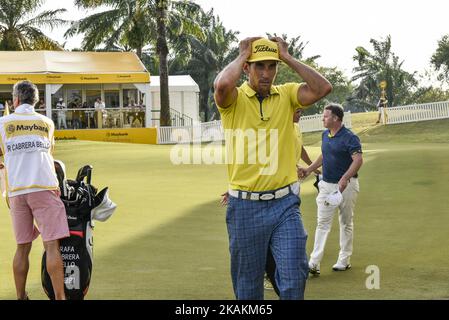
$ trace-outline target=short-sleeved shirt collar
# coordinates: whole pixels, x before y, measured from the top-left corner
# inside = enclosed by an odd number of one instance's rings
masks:
[[[28,104],[21,104],[21,105],[16,108],[15,108],[14,112],[17,113],[34,113],[35,111],[33,106]]]
[[[331,138],[337,137],[345,133],[346,129],[345,125],[343,124],[340,129],[339,129],[335,135],[331,135],[331,132],[328,128],[328,136]]]
[[[256,95],[257,93],[256,91],[252,89],[247,81],[246,81],[242,84],[241,88],[245,94],[249,97],[252,97]],[[274,86],[272,85],[270,89],[270,95],[276,94],[280,94],[279,93],[278,89]]]

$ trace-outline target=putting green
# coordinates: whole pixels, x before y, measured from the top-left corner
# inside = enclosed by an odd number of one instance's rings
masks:
[[[154,146],[93,142],[59,142],[56,149],[56,158],[63,160],[68,168],[68,177],[74,177],[79,167],[85,164],[93,164],[93,184],[98,187],[109,186],[111,199],[118,204],[118,210],[108,222],[96,222],[94,234],[94,270],[88,299],[234,299],[229,270],[228,240],[225,223],[225,209],[219,206],[219,196],[226,188],[226,171],[224,165],[172,165],[169,158],[171,146]],[[448,275],[449,239],[447,235],[449,201],[446,192],[446,183],[449,179],[449,144],[395,143],[390,141],[383,143],[364,143],[365,162],[360,175],[361,190],[355,213],[355,232],[353,268],[345,272],[332,272],[331,267],[338,255],[338,222],[336,217],[321,266],[321,277],[308,279],[306,299],[416,299],[449,298]],[[12,273],[12,260],[15,248],[8,211],[3,201],[0,206],[0,299],[15,299],[15,292]],[[308,252],[312,249],[316,219],[315,190],[310,179],[303,184],[301,209],[305,226],[309,233]],[[32,299],[46,299],[40,284],[40,264],[42,245],[37,240],[32,250],[28,290]],[[380,289],[368,290],[365,285],[369,275],[364,271],[373,264],[380,269]],[[319,153],[319,147],[308,147],[313,159]],[[272,291],[266,291],[266,298],[277,298]]]

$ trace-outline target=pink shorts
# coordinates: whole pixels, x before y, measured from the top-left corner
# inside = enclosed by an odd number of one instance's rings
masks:
[[[38,237],[40,233],[44,242],[65,238],[70,236],[64,204],[58,196],[56,191],[40,191],[16,196],[9,198],[10,209],[15,236],[17,244],[23,244],[30,243]],[[33,223],[33,219],[37,222],[37,229]]]

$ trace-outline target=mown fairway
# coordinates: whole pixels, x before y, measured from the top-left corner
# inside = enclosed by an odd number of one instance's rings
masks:
[[[68,176],[73,178],[81,165],[90,164],[94,166],[93,184],[100,188],[109,185],[111,199],[118,204],[118,210],[110,220],[103,223],[97,221],[94,235],[94,261],[93,278],[87,299],[234,299],[229,270],[228,242],[225,221],[225,209],[219,206],[219,196],[226,188],[226,171],[223,165],[172,165],[169,156],[171,147],[91,142],[62,142],[57,145],[56,158],[63,160],[68,168]],[[449,215],[449,202],[447,194],[449,146],[446,132],[423,133],[404,125],[398,134],[389,132],[400,127],[377,127],[368,132],[364,128],[358,129],[364,142],[365,162],[360,175],[361,189],[355,215],[355,234],[353,268],[346,272],[337,273],[330,270],[338,255],[338,219],[336,215],[321,268],[321,277],[309,279],[306,294],[306,299],[429,299],[449,298],[449,239],[448,235]],[[0,299],[15,299],[15,292],[12,273],[12,259],[15,248],[9,214],[3,200],[0,207]],[[315,190],[310,179],[302,187],[302,208],[304,224],[309,233],[308,252],[312,249],[316,219]],[[32,250],[28,290],[32,299],[46,299],[40,284],[40,263],[42,247],[39,239]],[[368,275],[365,271],[371,264],[380,268],[380,290],[369,290],[364,286]],[[309,151],[314,159],[319,151],[315,135],[308,136]],[[272,291],[266,291],[266,298],[277,298]],[[433,133],[438,137],[438,143],[430,143]],[[430,139],[414,138],[424,134]],[[437,122],[426,122],[428,127]]]

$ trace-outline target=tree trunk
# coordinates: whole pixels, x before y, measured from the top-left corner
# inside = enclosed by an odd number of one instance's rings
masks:
[[[3,36],[0,42],[0,50],[3,51],[20,51],[25,50],[22,46],[18,38],[14,33],[14,32],[7,30],[8,31],[4,32]]]
[[[136,54],[141,61],[142,59],[142,46],[139,46],[136,50]]]
[[[168,54],[168,50],[166,34],[166,18],[168,7],[168,0],[156,0],[156,4],[157,32],[157,42],[156,47],[159,58],[159,65],[160,87],[160,126],[171,126],[170,109],[169,96],[168,73],[168,63],[167,58]]]
[[[204,121],[206,122],[208,121],[209,113],[209,105],[208,107],[209,94],[210,88],[208,87],[205,88],[204,85],[201,89],[200,87],[200,110],[204,112]]]

